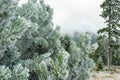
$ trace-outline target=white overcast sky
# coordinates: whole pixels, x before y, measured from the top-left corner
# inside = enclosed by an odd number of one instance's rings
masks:
[[[50,5],[54,10],[53,21],[55,25],[57,25],[61,26],[61,32],[64,33],[72,33],[76,31],[81,32],[89,31],[92,32],[97,32],[97,30],[103,27],[104,27],[104,20],[98,15],[100,15],[102,10],[101,11],[100,4],[105,0],[45,0],[45,3]],[[22,0],[20,1],[24,3],[27,0]]]

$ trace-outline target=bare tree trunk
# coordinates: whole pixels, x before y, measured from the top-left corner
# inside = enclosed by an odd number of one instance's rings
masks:
[[[108,52],[108,71],[110,71],[110,54]]]
[[[112,61],[111,56],[112,58],[111,52],[111,48],[112,50],[111,45],[111,12],[110,1],[109,3],[109,20],[108,25],[109,29],[108,36],[108,71],[110,71],[111,67],[111,59]]]
[[[110,71],[111,67],[111,58],[110,49],[108,47],[107,52],[107,61],[108,71]]]

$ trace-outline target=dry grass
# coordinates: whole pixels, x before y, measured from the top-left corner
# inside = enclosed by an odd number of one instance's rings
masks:
[[[98,72],[94,71],[92,76],[91,80],[120,80],[120,66],[112,66],[111,72],[107,72],[106,69],[108,68],[106,66],[104,70],[105,70],[105,71],[101,72],[103,71]]]
[[[90,80],[120,80],[120,73],[114,73],[102,72],[93,72],[92,79]]]

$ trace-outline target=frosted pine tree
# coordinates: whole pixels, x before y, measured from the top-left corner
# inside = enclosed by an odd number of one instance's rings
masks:
[[[0,80],[7,80],[11,78],[11,75],[12,73],[8,67],[5,67],[5,65],[1,66],[0,67]]]
[[[62,47],[60,43],[60,28],[59,26],[54,29],[53,27],[52,18],[53,11],[49,6],[45,4],[43,0],[39,0],[39,2],[36,0],[28,0],[28,3],[22,5],[18,10],[20,17],[24,17],[28,22],[30,25],[30,27],[26,30],[22,36],[23,37],[19,39],[16,44],[19,49],[21,52],[22,53],[21,58],[21,63],[26,66],[30,69],[30,75],[29,79],[35,80],[33,79],[42,80],[58,80],[62,78],[62,79],[66,80],[67,78],[67,74],[68,72],[67,67],[65,67],[64,65],[67,65],[67,61],[65,62],[63,61],[65,57],[66,60],[68,60],[68,57],[66,56],[62,56],[66,54],[64,49],[62,49]],[[61,56],[59,60],[58,54]],[[56,68],[58,68],[57,72],[56,69]],[[64,67],[62,69],[62,66],[64,66]],[[66,71],[61,71],[64,70]],[[64,72],[64,76],[63,74]],[[64,77],[65,75],[65,79]],[[59,54],[60,53],[62,54]]]
[[[87,33],[85,34],[80,35],[80,40],[79,38],[78,42],[71,41],[69,45],[69,51],[70,55],[69,62],[69,71],[70,69],[68,80],[89,80],[91,76],[91,71],[95,64],[94,63],[92,59],[88,57],[89,55],[89,54],[93,53],[96,49],[97,48],[97,44],[95,44],[91,45],[91,36]]]
[[[27,4],[23,4],[21,8],[20,8],[18,12],[19,12],[20,16],[26,18],[30,23],[31,27],[26,31],[22,37],[18,42],[17,45],[22,52],[25,56],[22,56],[23,59],[36,57],[38,55],[43,54],[47,52],[49,52],[54,53],[56,49],[57,50],[60,46],[60,40],[59,42],[60,34],[60,30],[59,32],[60,28],[58,27],[55,28],[57,29],[53,29],[52,17],[53,11],[48,5],[45,5],[43,0],[40,0],[38,3],[37,0],[28,0],[28,3]]]
[[[92,60],[88,57],[88,52],[90,52],[94,51],[94,46],[89,45],[89,38],[87,43],[86,38],[82,37],[79,39],[82,40],[83,45],[81,47],[81,42],[78,46],[74,41],[69,40],[70,45],[69,43],[67,47],[61,45],[60,36],[61,38],[60,31],[60,27],[53,28],[52,17],[53,11],[49,6],[45,4],[43,0],[28,0],[28,2],[20,7],[17,6],[18,1],[16,0],[3,0],[1,1],[0,2],[0,80],[85,80],[89,79],[90,73],[91,67],[92,69],[93,64]],[[86,47],[84,46],[87,45]]]
[[[26,20],[23,18],[19,17],[17,12],[16,11],[18,7],[17,6],[18,0],[1,0],[0,3],[0,80],[17,80],[12,78],[16,76],[14,74],[13,76],[14,68],[14,66],[17,66],[18,64],[19,59],[20,55],[20,53],[18,49],[15,45],[18,38],[20,38],[22,34],[27,28],[28,27],[30,27],[26,24]],[[28,75],[25,75],[24,72],[22,72],[17,79],[19,80],[23,79],[21,80],[27,80]],[[19,70],[18,68],[20,67],[15,67],[19,73],[20,71],[24,71],[24,67],[23,66],[23,70]],[[30,70],[26,71],[26,73],[30,72],[28,71]]]

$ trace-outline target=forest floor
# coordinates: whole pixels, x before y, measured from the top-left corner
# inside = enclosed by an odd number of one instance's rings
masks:
[[[90,80],[120,80],[120,73],[114,73],[102,72],[94,72],[92,76],[92,79]]]
[[[120,66],[112,66],[111,71],[108,72],[107,69],[107,67],[104,67],[103,71],[97,71],[99,72],[95,71],[92,72],[92,76],[91,80],[120,80]]]

